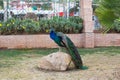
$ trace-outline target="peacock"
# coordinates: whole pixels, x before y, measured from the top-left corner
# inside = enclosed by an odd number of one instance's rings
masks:
[[[79,69],[83,69],[83,63],[80,55],[79,54],[79,53],[73,42],[71,41],[69,37],[68,37],[64,34],[61,32],[55,32],[54,28],[53,30],[52,28],[50,31],[50,38],[60,47],[64,47],[65,47],[65,48],[68,52],[68,53],[71,57],[74,63],[76,68]],[[60,49],[59,47],[59,52],[60,50]]]

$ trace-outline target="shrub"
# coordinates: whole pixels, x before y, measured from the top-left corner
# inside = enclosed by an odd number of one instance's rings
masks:
[[[11,18],[9,19],[5,22],[2,23],[1,32],[1,34],[7,34],[16,33],[17,25],[19,24],[15,25],[17,21],[18,22],[20,22],[14,19],[15,18]]]
[[[32,19],[26,19],[22,20],[13,18],[8,19],[6,22],[0,22],[0,34],[6,34],[4,35],[15,34],[27,34],[25,33],[29,34],[33,34],[44,33],[48,33],[49,30],[52,26],[56,31],[60,31],[64,33],[80,33],[82,30],[82,26],[83,28],[82,22],[83,22],[81,18],[73,17],[71,17],[68,19],[61,17],[57,18],[59,17],[53,17],[53,19],[49,19],[47,20],[41,19],[40,21],[36,21]]]
[[[43,20],[45,19],[39,21],[40,30],[40,33],[48,33],[48,31],[50,28],[50,20]]]
[[[80,33],[82,30],[83,25],[82,24],[83,22],[81,18],[73,17],[68,18],[70,19],[63,18],[65,17],[61,17],[57,18],[59,17],[55,17],[51,20],[50,21],[51,26],[50,24],[50,26],[54,28],[55,28],[56,31],[60,31],[66,33]]]
[[[114,27],[117,32],[120,32],[120,18],[115,20],[114,21]]]
[[[21,24],[20,29],[23,29],[25,33],[38,33],[40,29],[39,24],[38,22],[31,19],[26,19],[24,20],[23,20]]]
[[[78,24],[83,23],[83,22],[82,18],[76,17],[70,17],[69,19],[70,21]]]
[[[2,31],[3,24],[4,23],[0,22],[0,35]]]

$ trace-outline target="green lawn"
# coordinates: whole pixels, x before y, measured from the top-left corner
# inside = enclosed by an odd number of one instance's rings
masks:
[[[10,57],[16,57],[17,55],[17,57],[24,54],[30,54],[45,55],[50,54],[50,53],[58,51],[58,49],[20,49],[18,50],[0,50],[0,60],[1,58]],[[80,54],[80,55],[91,54],[97,54],[95,53],[100,54],[105,53],[110,55],[119,54],[120,54],[120,47],[106,47],[104,48],[98,48],[88,49],[82,48],[78,48],[78,50]]]
[[[1,49],[0,52],[0,79],[3,80],[57,80],[92,80],[92,78],[96,78],[94,79],[97,80],[100,78],[99,80],[111,80],[115,80],[115,77],[118,77],[119,79],[117,80],[120,80],[120,77],[119,78],[120,73],[120,67],[119,69],[120,63],[120,47],[107,47],[105,48],[95,48],[91,49],[79,48],[78,50],[80,54],[82,57],[84,64],[85,65],[89,67],[89,68],[90,69],[81,71],[79,70],[75,71],[61,72],[46,72],[38,70],[36,68],[39,63],[39,61],[41,58],[41,57],[57,51],[59,50],[57,49],[28,49],[10,50],[5,50]],[[63,77],[60,76],[62,75]],[[107,72],[107,76],[106,74]],[[116,74],[117,72],[117,76]],[[111,76],[112,74],[112,78]],[[116,75],[113,75],[114,74]],[[101,77],[102,76],[104,77]]]
[[[58,49],[20,49],[16,50],[0,50],[0,60],[4,60],[5,61],[0,61],[0,67],[11,66],[9,65],[14,65],[14,61],[18,61],[24,59],[29,58],[33,56],[39,57],[50,54],[50,53],[58,51]],[[79,48],[78,50],[81,56],[82,54],[83,56],[87,54],[103,54],[110,55],[114,56],[116,54],[120,54],[120,47],[108,47],[104,48],[95,48],[91,49]],[[13,62],[10,61],[13,60]]]
[[[20,49],[18,50],[0,50],[0,67],[5,67],[6,65],[6,67],[16,64],[14,63],[20,60],[23,60],[35,57],[39,57],[50,54],[50,53],[58,51],[58,49]],[[83,56],[87,54],[100,54],[109,55],[113,56],[117,54],[120,54],[120,47],[107,47],[105,48],[95,48],[91,49],[79,48],[78,50],[81,56],[82,55]]]

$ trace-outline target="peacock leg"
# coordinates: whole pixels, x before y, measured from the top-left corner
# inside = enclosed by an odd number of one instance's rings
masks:
[[[72,61],[72,59],[71,59],[67,67],[67,69],[68,69]]]
[[[62,50],[60,46],[59,47],[59,52],[63,51]]]

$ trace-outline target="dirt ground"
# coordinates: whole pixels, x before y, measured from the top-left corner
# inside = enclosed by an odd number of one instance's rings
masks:
[[[37,66],[38,64],[39,66],[39,61],[41,57],[42,56],[32,55],[24,55],[28,57],[24,57],[20,60],[18,60],[16,61],[11,59],[8,61],[12,62],[9,64],[13,63],[13,65],[8,67],[0,67],[0,80],[120,80],[120,54],[113,55],[97,54],[89,54],[82,56],[83,61],[85,66],[87,66],[90,68],[86,70],[71,70],[63,72],[47,71],[38,69]]]

